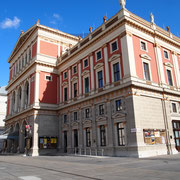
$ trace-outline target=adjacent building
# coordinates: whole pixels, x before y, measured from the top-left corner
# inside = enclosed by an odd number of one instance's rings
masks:
[[[90,29],[89,35],[83,39],[42,25],[38,22],[25,32],[22,32],[10,56],[8,61],[10,65],[10,76],[9,83],[7,87],[8,95],[8,104],[7,108],[6,127],[9,128],[9,135],[17,138],[7,140],[6,152],[23,152],[27,143],[27,139],[30,139],[30,144],[33,157],[43,153],[57,153],[55,152],[90,154],[98,155],[102,154],[112,156],[129,156],[144,157],[165,154],[176,154],[180,149],[180,39],[172,34],[169,29],[167,31],[157,26],[154,21],[154,17],[151,13],[151,22],[148,22],[125,9],[125,3],[121,3],[122,9],[115,15],[107,21],[104,16],[102,25],[93,31]]]
[[[4,127],[5,124],[4,121],[6,117],[7,101],[7,93],[5,89],[7,87],[5,86],[1,87],[0,88],[0,134],[4,134],[3,133],[5,129],[5,125]],[[3,141],[4,140],[0,139],[0,151],[3,147]]]

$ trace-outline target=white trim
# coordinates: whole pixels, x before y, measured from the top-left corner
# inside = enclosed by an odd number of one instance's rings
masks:
[[[97,62],[103,58],[102,49],[100,49],[96,51],[95,54],[95,58],[96,62]],[[100,52],[101,52],[101,58],[99,59],[97,59],[97,53]]]
[[[112,82],[116,82],[114,80],[114,72],[113,65],[117,63],[119,63],[119,69],[120,75],[120,79],[122,79],[121,70],[120,58],[117,59],[111,62],[111,72]]]
[[[148,81],[152,81],[152,77],[151,66],[150,61],[145,59],[141,59],[142,61],[142,66],[144,78],[144,80]],[[150,80],[147,80],[145,77],[144,67],[143,63],[147,63],[148,64],[149,72]]]
[[[140,49],[143,51],[148,52],[148,46],[147,42],[141,39],[140,40]],[[142,49],[141,44],[141,43],[145,43],[145,48],[147,49]]]
[[[100,88],[103,88],[105,84],[104,79],[104,67],[101,66],[100,68],[96,69],[96,89],[99,89],[98,76],[98,72],[102,71],[103,82],[103,86]]]
[[[45,81],[52,81],[52,75],[45,74]],[[50,79],[47,79],[47,77],[50,77]]]
[[[178,102],[170,101],[171,103],[171,110],[173,114],[178,114],[179,112]],[[173,112],[173,108],[172,104],[175,104],[176,106],[176,111],[178,112]]]
[[[110,42],[110,52],[111,54],[117,51],[118,49],[119,51],[118,39],[115,39],[114,41]],[[117,45],[117,49],[113,51],[112,49],[112,45],[115,41],[116,43]]]
[[[169,51],[163,48],[163,55],[165,59],[170,60]],[[167,52],[168,58],[165,57],[164,52]]]
[[[172,68],[168,66],[165,66],[166,73],[167,81],[167,85],[172,86],[174,86],[174,80],[172,70]],[[171,73],[172,83],[172,85],[169,85],[168,79],[167,71],[168,69]]]
[[[83,69],[84,69],[88,67],[89,67],[89,58],[88,57],[84,59],[83,60]],[[87,59],[88,63],[88,66],[85,67],[84,65],[86,64],[84,63]]]
[[[72,72],[73,76],[75,73],[76,75],[78,71],[77,64],[76,64],[72,66]],[[74,67],[76,67],[76,72],[74,72]]]

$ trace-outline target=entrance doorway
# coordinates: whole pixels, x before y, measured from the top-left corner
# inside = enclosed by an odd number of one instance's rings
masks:
[[[180,153],[180,121],[174,121],[176,120],[172,121],[173,125],[174,138],[175,140],[176,148]]]

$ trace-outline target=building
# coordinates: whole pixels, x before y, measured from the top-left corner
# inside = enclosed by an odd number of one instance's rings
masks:
[[[64,153],[101,154],[112,156],[126,156],[145,157],[163,154],[176,154],[180,148],[179,140],[180,124],[180,39],[172,34],[168,28],[168,32],[155,24],[154,16],[151,13],[151,22],[148,22],[125,9],[125,2],[121,0],[120,3],[122,8],[119,12],[107,21],[104,16],[102,25],[95,30],[90,29],[88,36],[82,39],[42,25],[38,22],[24,33],[22,32],[9,58],[10,70],[10,79],[7,87],[8,93],[8,101],[6,123],[10,135],[16,137],[14,140],[9,139],[7,145],[7,151],[16,152],[23,152],[26,145],[31,146],[32,156],[36,156],[43,153],[53,153],[60,152]]]
[[[0,133],[1,135],[4,131],[4,123],[5,125],[4,121],[6,117],[7,101],[7,93],[5,89],[7,87],[5,86],[1,87],[0,88]],[[2,149],[3,145],[3,140],[0,139],[0,150]]]

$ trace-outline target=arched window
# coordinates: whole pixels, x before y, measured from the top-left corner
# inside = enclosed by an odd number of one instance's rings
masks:
[[[16,113],[15,112],[15,92],[13,92],[12,99],[12,107],[11,105],[12,109],[12,114]]]

